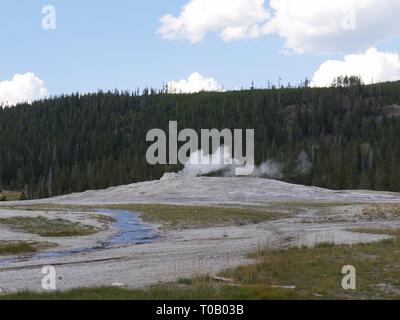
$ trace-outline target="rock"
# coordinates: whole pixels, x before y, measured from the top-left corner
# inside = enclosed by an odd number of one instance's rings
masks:
[[[112,287],[117,287],[122,288],[120,287],[125,287],[127,286],[123,283],[115,282],[113,284],[112,282]]]
[[[221,277],[214,276],[213,278],[212,276],[213,279],[218,281],[225,282],[234,282],[234,279],[225,278]]]
[[[277,288],[284,289],[288,289],[292,290],[296,289],[296,286],[271,286],[271,288]]]

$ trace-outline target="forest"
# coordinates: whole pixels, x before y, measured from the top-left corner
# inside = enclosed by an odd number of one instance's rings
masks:
[[[58,96],[28,104],[0,108],[0,189],[22,191],[22,199],[33,199],[158,179],[166,172],[179,171],[183,166],[149,165],[146,161],[146,151],[151,143],[146,141],[146,133],[153,128],[168,130],[169,121],[177,121],[181,129],[186,128],[199,129],[255,129],[255,156],[257,165],[270,159],[283,165],[281,180],[290,182],[335,189],[362,189],[400,191],[400,81],[368,85],[346,80],[335,82],[330,88],[313,88],[307,84],[294,88],[289,87],[221,92],[204,92],[193,94],[170,94],[164,90],[146,90],[142,92],[100,92],[89,94],[75,94]],[[306,170],[299,170],[299,156],[305,158],[309,165]]]

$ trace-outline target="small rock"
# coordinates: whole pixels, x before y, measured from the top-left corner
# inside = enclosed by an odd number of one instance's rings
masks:
[[[234,282],[234,279],[219,277],[215,276],[211,278],[215,279],[213,280],[224,282]]]
[[[112,287],[123,287],[127,286],[123,283],[116,282],[112,283]]]
[[[275,288],[286,289],[295,290],[296,288],[296,286],[271,286],[271,288]]]

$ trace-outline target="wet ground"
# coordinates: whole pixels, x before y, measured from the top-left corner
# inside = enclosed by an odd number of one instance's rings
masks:
[[[202,228],[181,230],[160,230],[142,223],[138,215],[125,211],[111,211],[103,210],[99,213],[107,215],[114,215],[117,221],[110,226],[109,230],[95,235],[73,239],[59,239],[60,249],[16,259],[5,258],[0,265],[0,288],[5,292],[28,290],[42,291],[41,282],[43,278],[41,271],[43,266],[52,265],[57,269],[57,288],[61,290],[81,287],[123,285],[130,287],[141,287],[157,283],[192,277],[201,274],[215,274],[226,268],[248,263],[247,254],[263,245],[267,245],[272,248],[283,248],[292,246],[313,245],[323,242],[331,242],[347,244],[376,241],[388,238],[384,235],[363,234],[350,232],[350,228],[400,227],[400,218],[371,221],[359,219],[358,215],[360,208],[356,206],[348,206],[337,210],[315,209],[301,210],[293,217],[244,226]],[[66,217],[89,223],[90,212],[77,213],[70,212]],[[9,234],[3,229],[0,236],[15,240],[16,234]],[[50,211],[45,214],[57,217],[60,213]],[[7,211],[8,215],[20,215],[25,213]],[[0,215],[6,212],[0,209]]]
[[[140,244],[149,243],[153,241],[157,238],[157,235],[153,227],[153,226],[143,223],[140,218],[138,214],[129,211],[117,210],[99,210],[98,213],[100,213],[112,215],[116,222],[111,225],[119,231],[109,239],[103,244],[104,246],[130,244]]]
[[[98,210],[97,213],[102,214],[106,214],[116,220],[110,226],[116,230],[114,234],[104,241],[100,241],[97,245],[90,247],[75,248],[67,250],[50,250],[33,254],[12,257],[0,258],[0,265],[4,265],[18,262],[39,260],[45,258],[61,258],[79,254],[83,254],[101,250],[105,250],[122,245],[136,245],[150,243],[157,239],[157,234],[153,227],[153,226],[143,223],[138,214],[133,212],[120,210]]]

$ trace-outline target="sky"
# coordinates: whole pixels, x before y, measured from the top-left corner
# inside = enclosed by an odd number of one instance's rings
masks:
[[[397,19],[400,14],[400,1],[396,0],[195,0],[98,1],[92,0],[0,0],[0,104],[11,105],[48,96],[78,92],[93,92],[99,90],[133,90],[149,86],[160,89],[166,83],[171,92],[194,92],[204,90],[226,90],[250,87],[253,80],[256,87],[268,87],[268,82],[297,85],[307,77],[316,86],[328,86],[337,75],[359,75],[367,83],[400,79],[400,24]]]

